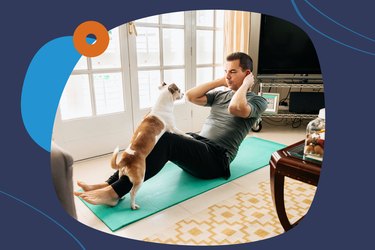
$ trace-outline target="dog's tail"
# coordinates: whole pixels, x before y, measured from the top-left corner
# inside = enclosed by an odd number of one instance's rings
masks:
[[[114,169],[118,169],[116,170],[120,169],[120,167],[117,163],[117,158],[119,151],[119,147],[117,146],[114,151],[112,156],[111,163],[111,167]]]

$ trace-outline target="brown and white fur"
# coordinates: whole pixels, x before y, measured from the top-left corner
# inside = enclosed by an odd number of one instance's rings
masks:
[[[114,150],[111,161],[112,169],[119,169],[119,177],[126,174],[133,185],[130,191],[131,201],[131,208],[134,210],[141,207],[135,203],[135,197],[144,180],[146,167],[146,158],[152,150],[160,138],[166,131],[190,137],[176,128],[173,113],[173,105],[174,101],[181,99],[183,95],[178,87],[174,83],[169,85],[164,83],[159,87],[160,91],[160,94],[154,106],[151,111],[142,121],[136,130],[127,149],[122,154],[121,159],[117,164],[117,156],[119,152],[119,148],[118,147]]]

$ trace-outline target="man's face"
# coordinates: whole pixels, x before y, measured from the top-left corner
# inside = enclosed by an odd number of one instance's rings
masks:
[[[225,71],[225,77],[227,85],[231,90],[236,91],[239,89],[242,84],[244,79],[247,75],[251,73],[249,69],[243,71],[241,67],[240,68],[240,63],[239,59],[237,60],[232,61],[228,61],[226,62]]]

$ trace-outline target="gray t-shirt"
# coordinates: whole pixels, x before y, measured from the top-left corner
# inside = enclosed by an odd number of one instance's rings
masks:
[[[255,121],[257,120],[267,107],[267,101],[263,97],[259,96],[252,92],[247,92],[247,101],[251,108],[251,112],[248,118],[242,118],[231,115],[228,111],[229,104],[235,92],[231,90],[226,91],[212,91],[207,93],[207,102],[206,106],[211,106],[211,111],[205,122],[199,135],[208,139],[228,150],[230,162],[234,159],[237,153],[239,146],[250,130]]]

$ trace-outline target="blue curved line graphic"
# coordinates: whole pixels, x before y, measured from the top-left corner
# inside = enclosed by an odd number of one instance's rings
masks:
[[[370,41],[375,42],[375,39],[373,39],[364,35],[349,28],[335,20],[331,18],[321,11],[315,6],[307,0],[304,0],[309,6],[315,10],[320,14],[331,21],[343,28],[353,33],[366,39]]]
[[[81,56],[75,48],[73,44],[73,40],[72,36],[67,36],[54,39],[45,44],[34,56],[28,68],[23,85],[21,99],[21,111],[23,122],[27,131],[33,140],[46,151],[50,151],[54,121],[61,95],[73,69]],[[88,38],[87,41],[92,44],[95,39]]]
[[[370,52],[365,50],[360,49],[342,42],[324,33],[317,29],[308,22],[302,15],[295,2],[295,0],[291,0],[291,2],[297,14],[306,25],[318,33],[332,41],[333,41],[348,48],[352,49],[356,51],[364,53],[370,55],[374,56],[375,54],[374,52]]]
[[[57,225],[67,233],[70,237],[74,239],[79,246],[83,249],[86,249],[80,241],[68,230],[54,219],[42,211],[35,207],[16,197],[5,192],[1,190],[0,189],[0,193],[1,193],[6,196],[15,200],[28,207],[41,214]]]
[[[34,56],[30,64],[26,74],[22,90],[21,101],[21,112],[24,124],[27,131],[34,141],[48,152],[50,151],[52,135],[54,120],[60,98],[66,83],[75,65],[81,56],[74,47],[72,37],[61,37],[50,41],[43,46],[39,50]]]

